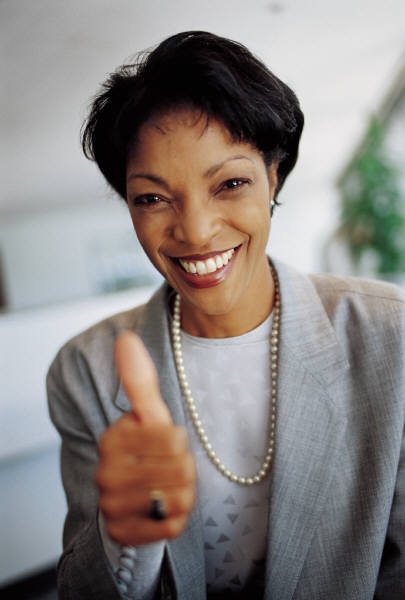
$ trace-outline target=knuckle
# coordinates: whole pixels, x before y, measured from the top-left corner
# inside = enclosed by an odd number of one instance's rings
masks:
[[[120,479],[115,470],[103,464],[100,464],[96,471],[94,476],[94,480],[101,493],[102,492],[106,492],[113,491],[120,487]]]
[[[118,523],[114,522],[115,521],[106,520],[105,524],[106,530],[109,536],[110,537],[114,540],[119,542],[121,541],[120,537],[122,532],[121,533],[121,528]]]
[[[185,527],[187,520],[184,518],[173,518],[165,520],[162,526],[163,531],[162,532],[164,538],[169,539],[173,539],[177,537],[181,534]]]
[[[179,515],[184,514],[188,514],[192,508],[194,504],[195,498],[195,494],[193,489],[187,488],[181,492],[177,495],[173,503],[173,513]]]
[[[98,446],[98,451],[101,458],[106,458],[112,454],[115,450],[117,445],[117,439],[114,431],[110,428],[103,434],[99,441]]]
[[[127,437],[131,437],[136,424],[131,414],[125,414],[113,424],[106,429],[99,439],[98,444],[98,448],[100,456],[106,456],[121,450]]]
[[[188,439],[184,428],[176,425],[171,424],[169,425],[161,426],[157,432],[162,442],[162,447],[167,454],[171,456],[177,456],[182,454],[188,449]]]
[[[188,467],[185,461],[180,462],[182,463],[176,464],[173,474],[174,481],[175,481],[179,484],[183,484],[187,481]]]
[[[107,486],[107,479],[105,475],[105,471],[103,467],[100,465],[96,470],[94,476],[94,480],[96,484],[99,489],[105,489]]]
[[[190,453],[186,453],[184,456],[182,461],[178,468],[178,473],[177,473],[179,480],[185,483],[194,482],[196,475],[196,471],[194,459]]]
[[[101,497],[99,501],[99,506],[104,516],[111,519],[117,518],[121,514],[119,508],[114,501],[107,497]]]
[[[174,453],[179,454],[185,452],[188,448],[188,435],[184,427],[176,425],[173,426],[172,443],[172,449]]]
[[[175,457],[180,455],[187,451],[188,447],[188,440],[186,432],[182,427],[171,424],[146,424],[139,429],[137,437],[134,444],[139,453],[146,455],[150,449],[152,454],[157,454],[169,457]]]
[[[108,451],[110,444],[109,436],[108,431],[103,434],[99,440],[98,444],[98,448],[100,456],[104,456]]]

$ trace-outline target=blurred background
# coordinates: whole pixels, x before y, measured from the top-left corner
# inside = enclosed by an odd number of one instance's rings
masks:
[[[161,281],[141,253],[124,204],[109,190],[94,165],[82,156],[78,138],[90,99],[108,74],[140,50],[153,46],[169,35],[186,29],[205,29],[243,42],[298,94],[306,119],[299,161],[280,195],[281,204],[273,219],[269,253],[305,271],[324,271],[386,278],[404,284],[405,264],[405,3],[401,0],[304,0],[174,0],[0,0],[0,66],[1,72],[0,151],[0,589],[52,568],[61,549],[61,534],[65,505],[58,472],[58,439],[48,421],[44,384],[46,369],[60,345],[77,332],[105,316],[144,301]]]

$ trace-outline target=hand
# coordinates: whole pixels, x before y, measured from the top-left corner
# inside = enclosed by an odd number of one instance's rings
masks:
[[[95,478],[100,492],[99,506],[103,514],[109,535],[120,544],[135,546],[158,540],[175,538],[184,530],[195,500],[196,474],[194,460],[188,448],[188,438],[184,429],[173,424],[169,411],[161,396],[156,369],[140,338],[131,332],[124,332],[118,338],[115,349],[116,368],[132,407],[132,412],[125,415],[106,430],[101,439],[99,447],[100,459]],[[167,517],[159,522],[149,516],[150,502],[150,493],[153,489],[162,492]]]

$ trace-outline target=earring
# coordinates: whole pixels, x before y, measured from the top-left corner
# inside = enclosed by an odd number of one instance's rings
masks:
[[[270,203],[271,211],[271,215],[272,217],[275,209],[276,204],[274,200],[272,199]]]

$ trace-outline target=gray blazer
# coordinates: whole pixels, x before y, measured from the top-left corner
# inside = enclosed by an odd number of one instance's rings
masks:
[[[265,599],[277,600],[405,600],[405,457],[404,434],[405,404],[405,297],[398,288],[382,283],[320,275],[307,277],[276,261],[280,282],[282,305],[276,449],[271,473]],[[118,332],[126,328],[137,330],[148,348],[159,371],[162,394],[176,422],[184,425],[183,407],[172,356],[165,303],[167,287],[163,285],[146,306],[114,316],[74,338],[59,353],[48,373],[49,412],[62,437],[62,474],[69,507],[64,533],[64,550],[58,569],[60,599],[120,599],[97,529],[97,493],[92,480],[97,458],[97,440],[105,428],[130,408],[113,368],[113,345]],[[167,545],[160,597],[187,600],[205,599],[204,557],[201,521],[198,504],[183,535]]]

